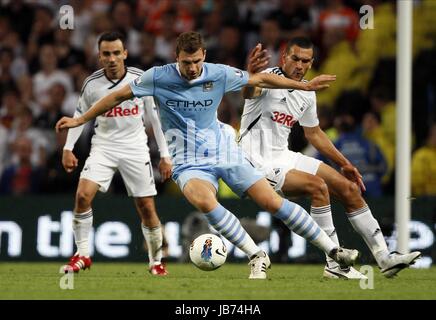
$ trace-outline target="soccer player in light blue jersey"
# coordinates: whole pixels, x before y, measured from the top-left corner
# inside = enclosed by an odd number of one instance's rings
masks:
[[[236,194],[249,196],[260,206],[283,221],[290,229],[315,245],[340,264],[346,266],[352,265],[358,257],[358,251],[338,247],[301,206],[279,196],[268,183],[262,174],[251,165],[235,142],[226,131],[222,129],[217,119],[217,109],[225,92],[241,90],[245,86],[307,90],[317,90],[328,87],[328,83],[335,80],[335,76],[321,75],[306,83],[267,73],[252,74],[226,65],[205,63],[206,50],[200,34],[196,32],[185,32],[178,37],[176,47],[176,63],[151,68],[131,83],[101,99],[82,116],[75,118],[64,117],[55,125],[57,130],[79,126],[132,97],[153,96],[159,108],[162,125],[174,166],[173,177],[189,202],[205,215],[210,224],[223,236],[248,255],[251,268],[249,279],[266,279],[266,269],[270,267],[270,261],[268,255],[260,249],[242,227],[238,219],[217,201],[218,178],[222,178]]]

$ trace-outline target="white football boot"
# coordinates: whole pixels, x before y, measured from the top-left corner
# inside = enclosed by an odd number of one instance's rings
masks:
[[[399,272],[403,269],[408,267],[416,262],[421,256],[421,252],[417,251],[412,252],[407,254],[402,254],[398,252],[394,251],[389,254],[388,257],[383,260],[380,267],[383,275],[388,278],[392,278]]]
[[[249,277],[249,279],[265,279],[267,278],[266,269],[267,269],[271,267],[271,263],[269,258],[267,254],[263,251],[261,253],[256,255],[252,258],[248,264],[249,265],[251,266],[251,271]]]
[[[351,267],[342,268],[338,265],[333,267],[329,267],[327,264],[324,269],[323,276],[323,277],[333,279],[356,279],[360,280],[364,279],[368,279],[365,275],[356,270],[355,268]]]
[[[348,249],[340,247],[335,249],[333,249],[331,253],[330,251],[329,257],[336,261],[340,266],[342,268],[346,268],[352,266],[356,262],[360,255],[359,251],[354,249]]]

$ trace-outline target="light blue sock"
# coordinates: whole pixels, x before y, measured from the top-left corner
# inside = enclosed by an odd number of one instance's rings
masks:
[[[246,253],[249,258],[258,253],[261,249],[255,244],[253,240],[248,234],[242,226],[236,216],[226,209],[219,203],[218,206],[210,212],[205,214],[206,219],[208,220],[209,224],[213,226],[217,231],[234,245],[245,253]]]
[[[301,236],[328,254],[334,249],[338,247],[318,225],[304,208],[295,203],[291,202],[284,198],[281,208],[276,212],[275,217],[276,217],[283,221],[288,228],[297,234]]]

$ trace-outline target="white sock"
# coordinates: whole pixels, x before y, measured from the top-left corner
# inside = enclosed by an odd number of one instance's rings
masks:
[[[363,238],[365,242],[371,251],[377,262],[380,266],[382,264],[384,259],[389,255],[389,253],[386,242],[384,238],[380,227],[377,221],[373,216],[368,206],[362,208],[350,213],[347,213],[348,218],[353,227]]]
[[[148,250],[149,262],[150,266],[162,263],[161,262],[162,256],[162,247],[163,237],[162,232],[161,225],[151,228],[149,228],[142,224],[142,232],[146,241]]]
[[[87,211],[82,213],[78,213],[74,212],[73,225],[73,229],[75,241],[77,247],[77,251],[81,257],[82,256],[89,257],[89,244],[88,237],[89,239],[89,234],[91,230],[93,222],[93,215],[92,208]]]
[[[314,220],[319,226],[329,237],[335,244],[339,246],[339,242],[335,228],[333,222],[331,210],[331,205],[320,207],[311,207],[310,212],[311,215]],[[338,263],[331,258],[326,254],[326,260],[329,267],[333,268],[338,266]]]

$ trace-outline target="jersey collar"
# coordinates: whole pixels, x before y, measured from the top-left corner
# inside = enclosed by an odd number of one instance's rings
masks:
[[[193,84],[197,82],[202,80],[204,77],[205,72],[204,71],[204,64],[203,64],[200,76],[192,80],[188,80],[182,76],[181,72],[180,71],[179,65],[180,64],[176,63],[176,69],[180,77],[184,80],[190,84]]]

